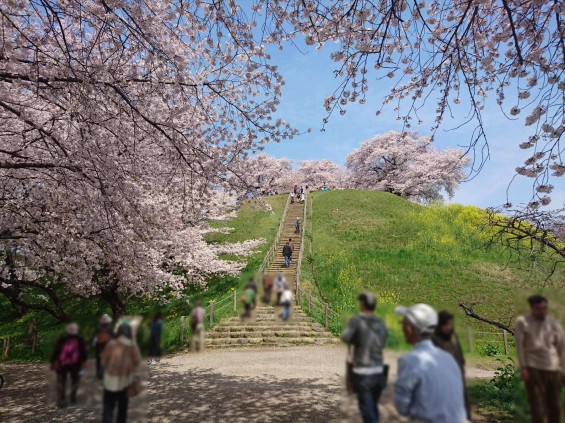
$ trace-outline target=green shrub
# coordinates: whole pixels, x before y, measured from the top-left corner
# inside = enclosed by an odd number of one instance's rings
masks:
[[[500,354],[500,350],[498,344],[494,343],[486,343],[481,349],[481,351],[482,355],[490,357],[494,357],[499,355]]]

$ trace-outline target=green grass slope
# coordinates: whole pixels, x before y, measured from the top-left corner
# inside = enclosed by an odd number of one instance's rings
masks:
[[[257,270],[262,262],[276,235],[287,197],[285,195],[264,198],[272,206],[272,212],[268,212],[256,201],[245,202],[234,219],[211,223],[215,227],[229,227],[234,229],[230,234],[209,234],[207,241],[216,243],[244,241],[250,239],[263,238],[267,241],[258,248],[255,255],[245,258],[247,264],[239,276],[212,280],[206,288],[188,288],[179,299],[168,295],[159,300],[148,298],[136,298],[131,300],[128,306],[128,313],[142,315],[149,319],[158,310],[164,311],[165,321],[162,343],[165,351],[179,348],[179,326],[180,316],[189,314],[195,301],[200,300],[206,305],[210,300],[217,301],[229,295],[233,288],[240,289]],[[31,311],[22,318],[18,317],[4,297],[0,295],[0,344],[4,338],[10,337],[11,345],[8,359],[16,360],[43,360],[47,358],[55,340],[63,330],[63,326],[48,314]],[[65,305],[70,317],[80,325],[82,334],[91,340],[99,318],[102,313],[111,313],[109,307],[97,297],[85,299],[74,299]],[[31,319],[36,319],[38,328],[38,342],[36,352],[33,356],[26,341],[26,332]],[[148,337],[146,326],[139,337],[143,349],[147,347]],[[228,306],[218,313],[217,318],[230,312]],[[188,336],[188,321],[184,330]]]
[[[456,205],[419,206],[389,193],[347,190],[315,193],[311,194],[308,214],[306,251],[312,251],[303,264],[301,285],[316,296],[317,286],[333,311],[329,313],[329,327],[335,334],[339,333],[346,322],[343,317],[357,312],[357,293],[369,289],[379,296],[377,314],[386,320],[389,331],[388,347],[406,349],[400,329],[400,318],[393,313],[397,304],[429,303],[437,309],[448,309],[456,315],[456,329],[467,352],[467,327],[473,331],[474,353],[471,357],[472,364],[491,368],[502,366],[496,357],[482,357],[487,353],[503,352],[501,332],[466,316],[457,304],[462,302],[473,306],[477,313],[512,326],[514,316],[527,311],[526,298],[534,292],[545,293],[550,300],[550,312],[565,324],[565,291],[541,289],[543,285],[562,286],[557,276],[546,282],[547,275],[528,263],[516,263],[501,246],[488,246],[489,229],[484,226],[484,211],[475,207]],[[507,378],[499,377],[495,384],[489,380],[474,382],[470,388],[472,401],[483,421],[529,422],[523,383],[510,373]],[[320,302],[313,301],[312,314],[323,322],[324,316]],[[308,310],[308,299],[303,299],[302,304]],[[513,356],[512,338],[508,338]]]
[[[312,266],[304,265],[304,278],[316,281],[334,309],[341,314],[354,313],[357,307],[356,292],[368,289],[378,293],[383,312],[399,334],[397,320],[391,313],[394,304],[428,303],[439,309],[447,308],[456,314],[459,327],[470,325],[481,330],[492,330],[464,316],[458,305],[461,301],[474,306],[476,312],[508,324],[515,313],[515,289],[541,285],[546,276],[512,262],[507,252],[498,246],[486,247],[488,234],[481,230],[484,211],[474,207],[455,205],[423,207],[391,194],[380,192],[348,190],[312,193],[309,212],[312,216],[308,230],[313,237]]]

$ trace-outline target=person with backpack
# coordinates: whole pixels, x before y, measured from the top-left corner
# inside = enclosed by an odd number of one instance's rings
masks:
[[[282,312],[279,317],[284,321],[287,321],[290,317],[290,309],[292,302],[293,297],[292,292],[287,286],[282,293],[280,301],[284,308]]]
[[[71,323],[66,326],[66,334],[60,337],[57,341],[51,356],[51,370],[55,371],[57,375],[57,400],[58,406],[62,408],[66,406],[66,380],[70,374],[71,384],[70,400],[71,404],[75,404],[77,399],[77,392],[79,387],[81,370],[86,364],[87,359],[86,344],[84,338],[78,334],[79,326],[75,323]]]
[[[132,327],[127,323],[122,323],[118,328],[116,339],[110,341],[102,353],[102,363],[105,369],[103,381],[104,390],[103,397],[103,423],[114,423],[114,413],[117,403],[117,423],[126,423],[127,419],[127,413],[129,400],[128,395],[128,388],[135,385],[135,375],[141,363],[141,354],[139,348],[134,339]]]
[[[300,233],[300,220],[298,216],[295,221],[295,233],[298,234]]]
[[[384,321],[374,315],[377,302],[375,295],[369,292],[365,292],[358,297],[360,313],[349,321],[342,335],[342,340],[353,348],[353,357],[352,366],[347,370],[352,372],[347,376],[352,378],[354,391],[357,395],[359,407],[364,423],[379,423],[379,417],[378,402],[386,384],[388,366],[383,363],[383,351],[387,336],[387,329]]]
[[[251,285],[248,283],[245,288],[243,298],[244,308],[244,312],[241,316],[245,318],[251,317],[251,311],[253,308],[256,301],[256,284]]]
[[[290,266],[292,254],[292,249],[288,241],[286,244],[284,245],[282,253],[284,258],[284,267],[288,268]]]
[[[98,379],[102,380],[104,370],[102,365],[100,356],[103,350],[107,344],[113,337],[111,325],[112,323],[112,319],[107,313],[101,316],[99,323],[99,326],[93,340],[94,350],[95,348],[96,366],[96,375]]]
[[[150,324],[150,334],[149,357],[148,364],[158,364],[160,360],[161,352],[161,336],[163,329],[163,316],[161,312],[157,312],[154,317]]]

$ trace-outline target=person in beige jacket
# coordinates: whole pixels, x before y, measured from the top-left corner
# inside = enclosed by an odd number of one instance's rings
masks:
[[[530,405],[532,423],[561,423],[562,408],[561,401],[561,390],[565,377],[565,333],[559,321],[547,315],[548,311],[548,301],[545,297],[538,295],[532,295],[528,300],[531,312],[516,319],[515,337],[521,376],[525,383]]]
[[[103,398],[103,423],[113,423],[115,406],[118,405],[117,422],[124,423],[127,421],[128,399],[127,392],[127,388],[132,382],[135,374],[141,362],[141,356],[139,348],[133,338],[131,325],[124,323],[119,326],[116,339],[111,340],[106,346],[102,352],[101,357],[102,363],[105,370],[103,378],[104,393]]]

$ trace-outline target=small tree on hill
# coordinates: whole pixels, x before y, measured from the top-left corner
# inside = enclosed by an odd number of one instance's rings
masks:
[[[387,191],[414,201],[429,201],[443,199],[442,192],[446,191],[450,198],[459,184],[465,177],[464,169],[468,166],[470,159],[464,157],[465,151],[458,149],[450,149],[440,152],[433,147],[431,137],[421,137],[414,133],[403,133],[391,131],[374,137],[364,143],[347,157],[346,162],[347,169],[351,172],[351,185],[356,188]]]
[[[300,162],[299,166],[296,171],[300,184],[315,188],[326,186],[333,189],[340,188],[346,188],[349,180],[348,173],[344,168],[329,160],[306,160]]]
[[[237,186],[240,193],[245,193],[254,191],[263,192],[267,192],[271,191],[276,192],[286,192],[290,190],[295,182],[296,176],[292,168],[293,161],[285,158],[275,158],[266,154],[261,154],[239,161],[233,168],[234,172],[231,176],[231,181],[233,186]]]

